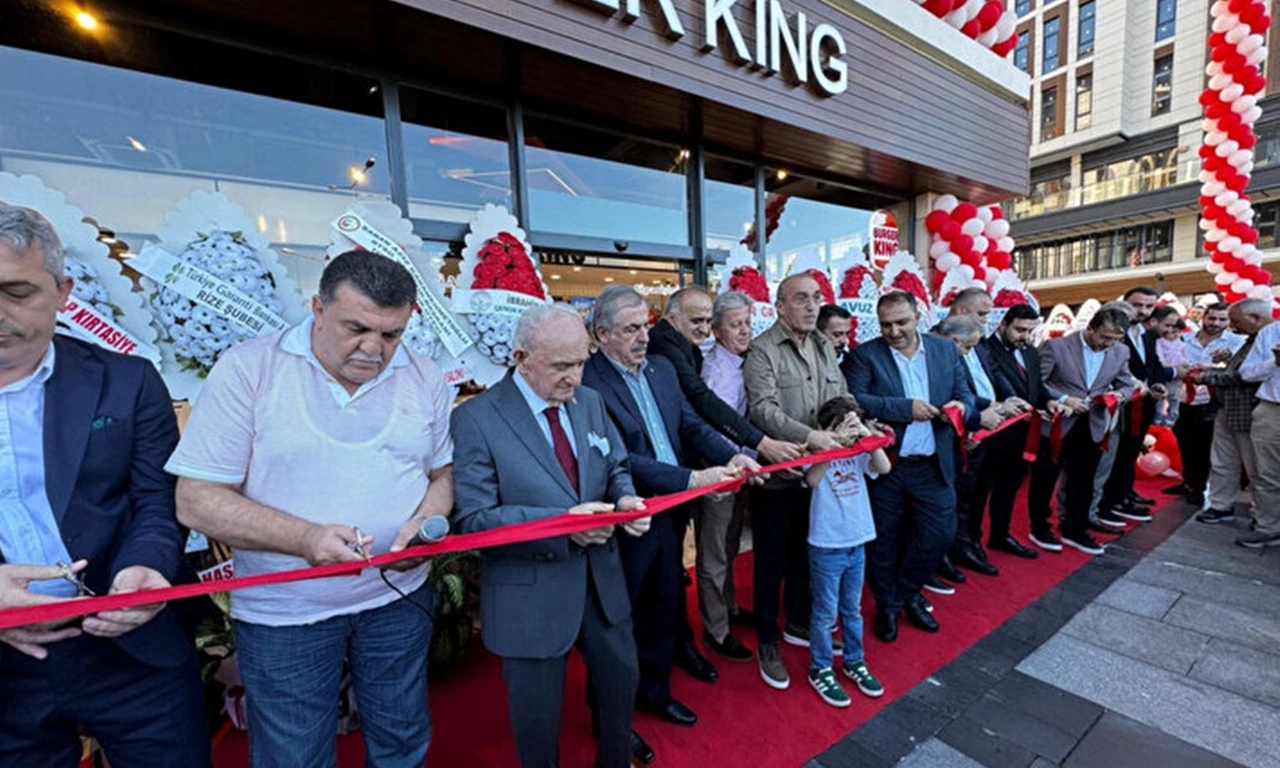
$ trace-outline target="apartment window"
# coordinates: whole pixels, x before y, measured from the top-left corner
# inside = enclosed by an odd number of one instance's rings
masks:
[[[1276,248],[1280,241],[1278,223],[1280,219],[1280,203],[1271,202],[1256,206],[1256,217],[1253,223],[1259,233],[1259,240],[1256,246],[1261,249],[1267,249]]]
[[[1041,141],[1059,136],[1059,128],[1057,115],[1058,109],[1058,90],[1055,85],[1042,89],[1041,108]]]
[[[1078,56],[1083,57],[1093,54],[1094,48],[1096,3],[1092,1],[1079,5],[1078,37]]]
[[[1087,129],[1091,126],[1092,100],[1092,73],[1077,74],[1076,87],[1076,130],[1081,131]]]
[[[1017,16],[1020,17],[1027,15],[1031,11],[1032,5],[1031,0],[1017,0],[1016,2],[1015,9]]]
[[[1172,85],[1172,73],[1173,57],[1171,53],[1157,58],[1154,64],[1152,114],[1154,116],[1168,113],[1171,107]]]
[[[1056,69],[1060,66],[1059,55],[1059,36],[1060,18],[1057,17],[1044,21],[1043,32],[1043,38],[1042,73],[1046,73]]]
[[[1175,31],[1176,9],[1176,0],[1157,0],[1157,11],[1155,40],[1160,41],[1172,37]]]
[[[1029,55],[1030,35],[1029,30],[1019,33],[1014,53],[1014,62],[1017,67],[1025,72],[1030,73],[1029,60]]]
[[[1173,256],[1172,247],[1173,221],[1170,220],[1133,227],[1106,231],[1070,240],[1038,244],[1019,249],[1015,255],[1019,274],[1025,280],[1054,278],[1095,271],[1118,269],[1148,264],[1170,262]]]

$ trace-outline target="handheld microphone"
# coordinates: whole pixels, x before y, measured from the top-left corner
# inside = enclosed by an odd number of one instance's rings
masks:
[[[437,515],[426,517],[422,522],[418,532],[408,543],[406,547],[412,547],[436,543],[444,539],[450,531],[450,526],[448,518]]]

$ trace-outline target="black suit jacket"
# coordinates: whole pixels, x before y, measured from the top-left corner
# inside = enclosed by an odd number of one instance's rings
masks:
[[[977,347],[984,350],[986,355],[1000,372],[1004,380],[1011,388],[1013,394],[1040,410],[1047,406],[1048,398],[1043,386],[1040,374],[1039,351],[1034,347],[1029,345],[1021,350],[1026,369],[1020,367],[1014,352],[1007,347],[997,336],[990,336],[983,339]]]
[[[130,566],[144,566],[155,570],[172,583],[177,580],[187,532],[177,523],[174,493],[176,479],[162,469],[178,443],[178,429],[169,392],[153,365],[143,358],[129,357],[77,340],[56,335],[54,371],[45,385],[43,440],[47,496],[66,549],[73,560],[87,559],[84,582],[95,594],[106,595],[116,574]],[[190,638],[182,631],[171,606],[141,627],[114,640],[137,660],[156,667],[177,666],[194,652]]]
[[[1173,377],[1172,369],[1164,367],[1159,360],[1157,348],[1158,333],[1153,330],[1147,330],[1141,336],[1145,361],[1140,355],[1130,336],[1126,334],[1124,342],[1129,349],[1129,366],[1131,375],[1137,380],[1144,382],[1148,385],[1169,382]]]
[[[647,358],[642,370],[653,393],[677,461],[677,465],[658,462],[638,405],[620,372],[602,351],[596,351],[588,361],[584,369],[583,384],[600,393],[628,451],[630,468],[637,489],[642,495],[667,494],[688,488],[693,461],[698,457],[714,465],[724,465],[736,455],[729,444],[697,414],[682,393],[673,366],[663,357]]]
[[[674,368],[681,389],[693,408],[705,421],[725,435],[736,445],[755,449],[765,436],[763,432],[726,403],[709,388],[701,377],[702,361],[701,350],[689,342],[670,322],[663,318],[650,330],[647,352],[650,357],[659,356],[668,360]]]

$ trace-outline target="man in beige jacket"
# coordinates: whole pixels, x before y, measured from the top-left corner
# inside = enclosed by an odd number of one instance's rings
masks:
[[[836,436],[815,428],[818,410],[828,399],[848,393],[845,378],[840,372],[833,344],[815,329],[822,298],[817,282],[805,273],[788,277],[777,287],[778,322],[751,342],[743,369],[750,420],[773,439],[803,444],[815,451],[838,447]],[[754,556],[753,601],[756,615],[759,665],[762,679],[773,688],[786,689],[790,680],[780,654],[779,639],[807,647],[811,601],[806,540],[809,524],[809,489],[801,485],[799,473],[789,476],[775,475],[761,487],[751,489],[749,500],[752,515]],[[786,630],[780,634],[778,625],[780,601],[786,612]],[[785,582],[785,595],[779,599]]]

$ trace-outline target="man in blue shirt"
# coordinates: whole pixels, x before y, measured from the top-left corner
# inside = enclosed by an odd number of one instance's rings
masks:
[[[177,425],[168,393],[152,363],[54,334],[57,314],[70,294],[73,280],[65,275],[62,245],[52,226],[36,211],[0,203],[0,563],[13,564],[30,584],[9,583],[3,604],[165,588],[177,576],[186,537],[175,518],[174,480],[162,470],[177,441]],[[161,604],[90,615],[81,622],[0,631],[0,687],[9,706],[0,706],[0,765],[73,766],[81,758],[80,727],[91,731],[114,765],[206,767],[210,764],[208,729],[193,644],[172,613]],[[61,562],[84,584],[48,578]]]

